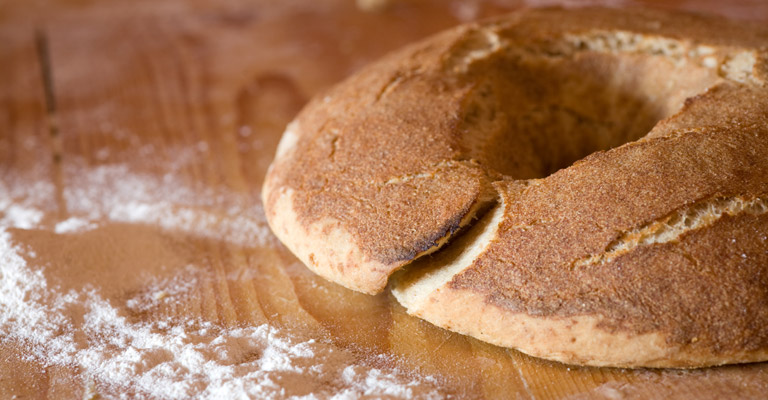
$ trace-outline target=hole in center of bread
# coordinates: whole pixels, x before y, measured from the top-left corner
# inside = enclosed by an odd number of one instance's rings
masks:
[[[472,84],[463,106],[464,145],[474,158],[501,173],[516,179],[543,178],[594,152],[609,149],[644,137],[659,121],[678,111],[686,98],[698,94],[715,83],[717,76],[712,70],[658,55],[583,51],[565,56],[551,55],[505,54],[482,63],[467,74]]]

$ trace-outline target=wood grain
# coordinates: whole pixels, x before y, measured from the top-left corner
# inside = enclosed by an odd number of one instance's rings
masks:
[[[308,99],[385,52],[466,19],[495,14],[521,6],[518,2],[483,2],[397,1],[382,13],[364,13],[348,1],[265,2],[164,1],[110,2],[4,2],[0,8],[0,178],[8,190],[18,189],[17,202],[32,201],[47,213],[43,223],[50,227],[70,216],[119,200],[121,183],[109,180],[130,174],[190,187],[189,197],[171,198],[168,205],[223,221],[246,219],[260,208],[259,192],[262,180],[284,126]],[[191,290],[149,309],[130,310],[130,318],[139,321],[194,318],[229,327],[268,323],[306,338],[325,338],[374,365],[381,353],[402,369],[436,376],[446,396],[489,399],[640,398],[762,398],[768,393],[768,365],[760,364],[689,371],[577,368],[541,360],[446,331],[406,314],[390,295],[366,296],[315,277],[273,238],[244,239],[235,231],[212,236],[199,225],[171,230],[160,221],[127,222],[105,216],[96,230],[59,236],[50,230],[14,230],[14,239],[33,249],[49,265],[50,279],[60,285],[77,289],[90,284],[117,303],[152,290],[149,283],[183,274],[194,277]],[[81,398],[88,387],[75,370],[40,365],[25,359],[23,345],[0,340],[0,398]],[[697,8],[731,16],[768,21],[765,3],[743,1],[726,6],[714,0],[695,4],[680,1],[663,7]],[[52,186],[51,196],[26,196],[21,192],[31,180]],[[53,99],[46,100],[44,64],[50,66]],[[97,204],[81,204],[85,197],[97,199]]]

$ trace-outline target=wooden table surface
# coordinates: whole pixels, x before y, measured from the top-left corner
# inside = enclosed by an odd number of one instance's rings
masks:
[[[484,1],[394,0],[381,11],[362,10],[352,1],[248,1],[92,0],[24,1],[0,0],[0,180],[18,204],[33,203],[44,212],[40,229],[9,229],[15,241],[31,248],[46,261],[52,278],[66,287],[81,287],[86,283],[116,304],[147,290],[149,283],[181,273],[190,262],[197,264],[193,285],[185,295],[143,310],[125,310],[133,318],[147,321],[171,318],[180,321],[195,318],[225,327],[266,324],[306,337],[322,337],[362,358],[385,354],[396,360],[398,368],[436,377],[441,393],[462,398],[768,398],[768,363],[687,371],[580,368],[539,360],[434,327],[405,313],[388,293],[373,297],[355,293],[314,276],[265,231],[259,196],[262,180],[284,126],[308,99],[389,50],[465,20],[497,14],[523,6],[522,1]],[[81,398],[87,389],[77,370],[38,363],[26,357],[23,344],[0,339],[0,398]],[[715,13],[736,18],[768,21],[767,1],[592,1],[612,5],[650,5]],[[172,221],[121,207],[142,196],[174,210],[192,213],[194,219]],[[57,223],[79,216],[99,218],[97,229],[61,234],[53,232]],[[53,189],[41,195],[29,183],[42,183]],[[154,183],[147,188],[130,181],[137,176]],[[164,183],[184,188],[184,193],[165,187]]]

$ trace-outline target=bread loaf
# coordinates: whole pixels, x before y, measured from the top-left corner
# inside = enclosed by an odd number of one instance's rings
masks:
[[[688,367],[768,360],[768,87],[768,28],[741,22],[662,11],[587,8],[526,10],[502,18],[460,26],[391,54],[310,102],[286,131],[265,182],[263,197],[269,223],[278,237],[312,270],[349,288],[371,294],[382,291],[395,270],[393,293],[408,311],[442,327],[548,359],[584,365]]]

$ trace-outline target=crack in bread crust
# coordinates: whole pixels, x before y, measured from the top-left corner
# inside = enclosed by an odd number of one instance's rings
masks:
[[[457,27],[385,57],[310,103],[290,125],[267,176],[263,194],[267,218],[280,239],[314,271],[349,288],[371,294],[382,291],[390,274],[411,263],[409,269],[396,275],[393,291],[409,310],[444,327],[546,358],[593,365],[650,366],[692,366],[761,360],[768,354],[768,257],[766,198],[768,183],[768,59],[765,27],[720,19],[659,11],[588,8],[527,10],[504,18]],[[581,343],[589,334],[602,339],[580,346],[539,338],[546,330],[571,329],[561,323],[566,319],[580,319],[575,341]],[[472,304],[465,316],[431,304],[455,305]],[[476,314],[486,312],[498,319],[476,327]],[[534,336],[514,331],[514,321],[527,324]],[[502,205],[475,223],[498,200]]]
[[[602,263],[609,262],[619,256],[630,252],[639,247],[676,241],[685,234],[695,230],[708,227],[727,215],[732,217],[744,213],[758,215],[768,213],[768,197],[764,196],[760,197],[748,198],[739,196],[726,198],[716,198],[702,201],[676,211],[669,215],[645,224],[642,226],[623,233],[607,247],[603,253],[579,259],[572,263],[572,268],[580,268]]]
[[[618,257],[610,262],[570,272],[569,279],[574,288],[573,307],[563,303],[562,309],[550,312],[534,312],[513,306],[467,287],[453,285],[452,279],[473,268],[476,260],[487,256],[490,245],[499,239],[497,234],[502,216],[491,214],[444,251],[431,258],[419,261],[393,278],[393,295],[409,312],[440,326],[503,346],[516,348],[528,354],[565,362],[597,366],[696,367],[763,360],[768,356],[768,333],[763,328],[768,321],[764,308],[768,302],[765,287],[768,283],[760,272],[768,261],[765,247],[768,241],[768,216],[758,207],[747,206],[745,212],[725,213],[706,229],[693,230],[681,237],[679,246],[670,242],[653,245]],[[658,313],[674,316],[671,329],[667,318],[657,318],[642,327],[634,321],[655,308]],[[762,242],[741,245],[753,227],[763,232]],[[728,322],[716,328],[708,325],[717,315],[732,315]],[[722,265],[706,264],[706,252],[717,253]],[[618,288],[629,285],[624,292],[612,293],[605,288]],[[662,273],[657,276],[644,272],[651,266]],[[729,275],[719,274],[720,269],[738,271]],[[724,242],[719,236],[732,237],[733,241]],[[671,260],[671,264],[657,263],[661,260]]]
[[[757,51],[734,48],[718,54],[712,46],[696,44],[687,41],[623,31],[594,31],[586,34],[574,35],[566,35],[567,41],[573,45],[573,52],[586,50],[607,53],[628,53],[654,55],[660,55],[682,65],[689,62],[694,63],[701,67],[716,70],[722,78],[744,83],[750,83],[763,86],[765,82],[762,77],[755,75],[755,69],[757,62]],[[562,55],[572,56],[571,53]]]

